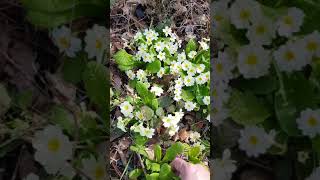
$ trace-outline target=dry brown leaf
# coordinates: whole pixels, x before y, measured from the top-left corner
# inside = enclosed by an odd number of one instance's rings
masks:
[[[187,128],[184,128],[180,130],[178,134],[179,135],[179,139],[182,141],[186,142],[187,141],[189,137],[189,133],[187,132]]]

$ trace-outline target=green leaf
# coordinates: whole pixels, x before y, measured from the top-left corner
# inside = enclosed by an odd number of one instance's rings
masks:
[[[166,163],[165,163],[161,165],[160,174],[159,172],[160,176],[159,174],[159,180],[169,180],[173,179],[171,178],[174,174],[173,173],[170,165]]]
[[[182,89],[182,91],[181,96],[184,101],[191,101],[195,98],[193,94],[193,93],[188,90]]]
[[[159,176],[159,173],[151,173],[153,174],[148,175],[150,174],[147,174],[146,179],[149,180],[158,180]]]
[[[174,144],[168,148],[164,157],[162,160],[164,162],[166,162],[174,160],[175,157],[183,152],[184,148],[183,144],[179,142],[178,142]]]
[[[127,53],[124,49],[119,50],[114,56],[113,56],[115,60],[118,65],[120,70],[124,71],[129,70],[137,66],[137,62],[135,61],[134,60],[132,55]]]
[[[137,82],[135,87],[136,87],[137,92],[142,99],[145,104],[149,106],[154,110],[156,110],[157,109],[159,104],[158,105],[158,100],[157,100],[155,95],[151,92],[150,92],[145,84],[139,81]]]
[[[148,138],[144,136],[139,135],[135,135],[137,136],[134,136],[134,141],[135,145],[142,146],[146,145],[145,144],[148,140]]]
[[[71,135],[73,135],[74,129],[74,121],[72,116],[67,110],[62,107],[57,105],[58,106],[53,106],[49,114],[49,120],[54,123],[61,127],[61,128],[65,130]]]
[[[312,147],[313,151],[315,151],[318,155],[319,157],[320,155],[320,137],[318,134],[316,137],[312,138]]]
[[[83,79],[85,88],[87,92],[87,94],[92,102],[97,105],[100,109],[106,109],[108,105],[108,101],[107,103],[109,89],[107,75],[107,71],[106,67],[93,61],[88,63],[86,68],[83,74]]]
[[[160,70],[161,66],[161,62],[158,60],[156,60],[152,62],[147,64],[146,69],[148,72],[152,73],[156,73]]]
[[[143,171],[142,169],[136,169],[132,170],[129,174],[129,179],[132,180],[137,180],[139,176],[140,177],[142,175]]]
[[[190,39],[187,44],[186,47],[186,54],[188,55],[190,51],[196,51],[198,46],[195,40],[196,39]]]
[[[156,144],[154,147],[154,154],[155,160],[156,162],[160,162],[162,157],[162,150],[159,144]]]
[[[199,158],[198,158],[201,152],[201,150],[199,146],[193,146],[195,147],[191,147],[188,153],[189,157],[188,155],[188,158],[191,162],[195,164],[200,162]]]
[[[267,119],[270,115],[269,111],[262,101],[255,96],[250,92],[241,92],[237,90],[233,90],[228,105],[230,109],[230,115],[234,121],[240,124],[245,125],[254,125],[262,122]]]
[[[142,155],[146,157],[146,158],[150,158],[149,157],[147,153],[144,148],[144,146],[130,146],[130,150]]]
[[[153,172],[159,172],[160,170],[160,164],[156,163],[151,163],[151,169],[149,169]]]
[[[236,83],[238,84],[240,89],[245,90],[243,91],[249,90],[256,94],[268,94],[274,92],[277,88],[278,90],[278,83],[277,78],[271,75],[267,76],[264,76],[259,78],[251,79],[241,79]]]
[[[84,55],[84,53],[74,58],[65,58],[64,62],[62,66],[62,75],[65,81],[73,83],[75,84],[78,83],[82,80],[81,77],[82,74],[86,66],[87,60],[87,55]]]
[[[161,96],[163,97],[159,97],[158,102],[159,100],[159,106],[162,107],[167,107],[173,103],[173,99],[169,96]]]
[[[275,98],[275,110],[278,122],[279,123],[282,130],[290,136],[297,136],[301,133],[300,132],[297,127],[296,120],[297,112],[298,114],[296,107],[292,104],[284,101],[282,97],[279,93],[276,93]]]

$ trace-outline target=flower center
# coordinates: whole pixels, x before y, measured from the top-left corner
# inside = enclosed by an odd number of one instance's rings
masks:
[[[255,55],[250,55],[247,57],[246,64],[251,65],[256,65],[258,61],[257,58],[257,56]]]
[[[261,34],[260,35],[265,33],[266,31],[266,30],[265,26],[261,25],[259,25],[258,27],[257,25],[256,32],[257,34]]]
[[[217,72],[221,73],[223,70],[223,65],[221,63],[217,63],[216,66]]]
[[[247,20],[250,16],[251,15],[250,11],[246,10],[242,10],[240,14],[240,18],[244,20]]]
[[[60,146],[60,141],[56,138],[52,138],[54,139],[50,139],[47,146],[48,146],[48,150],[52,152],[57,152],[60,148],[61,144]]]
[[[307,120],[309,121],[307,122],[309,126],[314,127],[318,124],[317,119],[313,117],[311,117]]]
[[[249,139],[250,144],[255,145],[257,145],[258,141],[258,138],[255,136],[251,136]]]
[[[309,51],[313,51],[317,50],[318,46],[318,44],[314,41],[310,41],[307,45],[307,48]]]
[[[70,41],[65,37],[63,37],[59,39],[59,41],[63,48],[69,48],[70,46]]]
[[[292,61],[295,57],[294,53],[291,51],[289,51],[285,53],[285,59],[288,61]]]
[[[293,21],[291,17],[289,16],[285,16],[283,20],[283,21],[286,25],[291,26],[293,25]]]

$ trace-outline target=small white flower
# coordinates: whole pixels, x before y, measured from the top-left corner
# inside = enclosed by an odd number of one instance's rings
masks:
[[[117,118],[117,128],[121,129],[123,132],[126,132],[126,126],[128,122],[128,119],[123,119],[121,116]]]
[[[141,136],[146,136],[144,137],[152,138],[153,134],[154,136],[155,129],[149,128],[143,128],[141,132],[140,133]]]
[[[209,45],[205,42],[204,41],[200,41],[199,43],[202,49],[204,50],[208,50],[209,49]]]
[[[179,126],[175,125],[176,126],[170,126],[168,130],[169,130],[168,133],[171,137],[175,135],[179,130]]]
[[[64,135],[62,131],[59,127],[55,126],[49,125],[42,130],[35,133],[35,136],[32,142],[34,148],[36,149],[35,158],[39,163],[43,165],[46,170],[49,174],[54,174],[58,173],[61,169],[61,166],[66,162],[64,161],[68,160],[72,158],[72,142],[70,142],[68,137]]]
[[[163,52],[159,52],[159,55],[158,53],[157,58],[161,61],[162,61],[166,59],[165,53]]]
[[[83,172],[87,175],[93,180],[102,180],[107,179],[106,164],[102,157],[97,160],[95,158],[91,157],[88,159],[84,159],[82,163],[83,165]]]
[[[309,160],[309,153],[304,151],[299,151],[297,156],[299,157],[297,157],[299,162],[305,164],[307,160],[308,158]]]
[[[170,127],[176,124],[175,121],[176,123],[174,116],[173,117],[170,113],[167,117],[163,117],[162,122],[163,120],[163,126],[168,128],[169,127]]]
[[[198,75],[195,79],[196,83],[200,85],[205,84],[207,82],[207,78],[206,78],[205,74],[202,74]]]
[[[54,42],[56,46],[58,46],[60,52],[65,52],[67,56],[71,57],[75,57],[76,55],[75,53],[81,50],[81,40],[73,36],[70,29],[65,26],[60,27],[62,28],[58,28],[54,29],[52,33],[53,41]]]
[[[179,73],[181,69],[181,62],[172,62],[170,66],[170,72],[173,74],[179,74]]]
[[[301,133],[312,138],[316,136],[318,134],[320,134],[320,109],[314,110],[308,108],[300,113],[300,116],[296,121],[298,125],[298,128],[303,132]]]
[[[314,169],[310,175],[310,176],[305,179],[306,180],[319,180],[320,174],[320,167],[318,167]]]
[[[176,89],[180,89],[184,86],[183,85],[184,82],[182,78],[179,78],[175,80],[175,87]]]
[[[293,7],[291,8],[289,8],[287,14],[280,18],[277,24],[278,32],[280,36],[283,36],[288,37],[292,35],[292,33],[298,32],[300,29],[300,28],[303,23],[304,16],[305,16],[303,11],[297,8]]]
[[[224,22],[228,21],[229,19],[229,15],[228,2],[225,0],[223,1],[215,1],[211,2],[213,3],[212,7],[213,7],[212,13],[213,11],[213,22],[215,26],[215,28],[219,28],[222,24]]]
[[[177,61],[182,62],[186,60],[186,55],[184,51],[180,53],[179,53],[177,57]]]
[[[140,120],[144,120],[145,119],[144,114],[140,111],[138,111],[135,113],[135,117]]]
[[[157,52],[160,52],[164,50],[165,45],[161,40],[159,43],[158,41],[155,45],[155,48]]]
[[[92,29],[88,29],[86,32],[86,35],[84,39],[86,43],[85,51],[88,53],[88,57],[91,58],[92,58],[96,57],[98,62],[102,62],[103,57],[104,55],[104,53],[107,47],[107,30],[105,27],[97,25],[94,25]]]
[[[254,126],[247,126],[242,130],[240,132],[241,137],[238,141],[240,149],[245,151],[246,152],[248,156],[252,156],[257,157],[261,154],[266,153],[267,149],[271,147],[273,143],[273,139],[272,135],[267,134],[263,128],[261,128]]]
[[[132,115],[133,107],[128,101],[126,101],[121,104],[120,105],[121,113],[126,117],[128,117]]]
[[[254,18],[252,26],[249,27],[247,32],[246,35],[250,41],[252,43],[258,45],[269,45],[272,41],[272,40],[275,36],[275,27],[271,19],[268,18],[264,16],[261,16],[257,18]]]
[[[210,118],[210,114],[208,114],[206,118],[206,121],[207,119],[210,123],[211,122]]]
[[[143,35],[140,31],[136,33],[134,37],[134,41],[137,41],[143,38]]]
[[[197,55],[197,52],[195,51],[190,51],[188,55],[189,58],[192,59]]]
[[[142,57],[144,62],[148,62],[149,63],[154,61],[155,59],[154,55],[150,53],[145,53],[145,55],[144,53]]]
[[[196,67],[196,69],[197,73],[201,73],[205,70],[206,66],[203,64],[198,64]]]
[[[306,59],[306,52],[301,43],[297,43],[289,42],[287,44],[280,46],[278,50],[273,53],[273,55],[280,70],[283,71],[290,72],[300,70],[306,65],[310,63],[310,59]]]
[[[267,74],[269,69],[270,63],[270,55],[268,51],[259,46],[253,45],[248,45],[244,46],[239,49],[238,64],[238,68],[240,72],[244,77],[245,78],[257,78]]]
[[[191,101],[187,101],[186,103],[185,101],[185,106],[184,106],[187,111],[191,111],[194,110],[195,106],[196,108],[196,103],[195,103]]]
[[[213,116],[213,122],[212,122],[215,127],[216,125],[216,127],[222,124],[224,120],[228,118],[229,116],[229,110],[223,106],[215,106],[214,105],[212,114]]]
[[[210,96],[206,96],[203,98],[203,102],[205,105],[209,105],[210,103]]]
[[[165,68],[161,67],[159,71],[157,73],[157,77],[162,78],[165,73]]]
[[[188,76],[194,76],[197,72],[197,71],[196,67],[192,65],[188,70],[187,72]]]
[[[163,33],[164,32],[166,37],[168,37],[172,32],[171,28],[167,26],[163,29]]]
[[[171,42],[175,42],[178,38],[178,37],[175,33],[171,33],[170,36],[170,40]]]
[[[192,67],[192,63],[190,61],[186,60],[182,62],[184,63],[181,64],[181,68],[185,71],[187,71]]]
[[[235,67],[235,63],[232,62],[230,55],[226,52],[221,52],[221,50],[218,54],[218,58],[213,60],[213,71],[215,82],[215,83],[222,82],[229,82],[229,80],[233,78],[233,76],[232,72]]]
[[[25,180],[39,180],[39,176],[33,173],[28,174],[25,178],[22,179]]]
[[[237,171],[236,170],[236,166],[235,163],[237,162],[229,158],[231,158],[231,153],[229,149],[225,149],[223,153],[222,159],[214,159],[213,162],[213,168],[215,171],[215,173],[213,173],[213,179],[222,180],[230,180],[232,176],[233,172]]]
[[[152,86],[150,91],[154,93],[156,96],[161,96],[162,92],[163,94],[163,89],[160,87],[156,86]]]
[[[143,81],[147,81],[147,73],[141,69],[139,69],[136,74],[136,76],[138,79],[139,80],[145,82]]]
[[[171,42],[167,44],[167,48],[169,51],[171,55],[172,53],[172,55],[176,53],[178,49],[178,45],[174,43]]]
[[[236,0],[232,5],[230,9],[231,11],[231,21],[236,27],[236,28],[240,29],[249,27],[250,23],[251,22],[252,22],[253,17],[257,17],[261,15],[261,11],[260,4],[255,1],[249,0]]]
[[[188,76],[184,77],[184,84],[187,86],[193,86],[195,81],[195,79],[191,76]]]
[[[200,133],[194,131],[190,131],[189,134],[189,138],[191,142],[195,142],[199,139],[200,139],[201,136]]]
[[[127,72],[126,70],[126,75],[127,75],[129,79],[133,80],[134,79],[136,75],[135,74],[132,70],[128,70]]]
[[[301,40],[302,45],[305,49],[309,57],[312,58],[314,56],[316,57],[320,57],[320,35],[318,31],[314,31],[314,32],[306,36]]]

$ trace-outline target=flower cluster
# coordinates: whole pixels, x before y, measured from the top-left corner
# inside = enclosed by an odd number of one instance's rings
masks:
[[[103,26],[95,25],[91,28],[93,29],[89,29],[86,31],[86,35],[84,38],[85,43],[85,47],[84,49],[86,53],[87,51],[88,57],[89,58],[96,58],[98,62],[102,62],[105,51],[107,47],[106,37],[107,35],[107,29]],[[73,58],[76,57],[76,53],[77,53],[82,50],[82,44],[81,39],[77,37],[74,33],[72,33],[71,29],[65,26],[62,26],[62,27],[54,29],[52,33],[52,38],[54,43],[59,49],[59,51],[64,53],[68,56]]]

